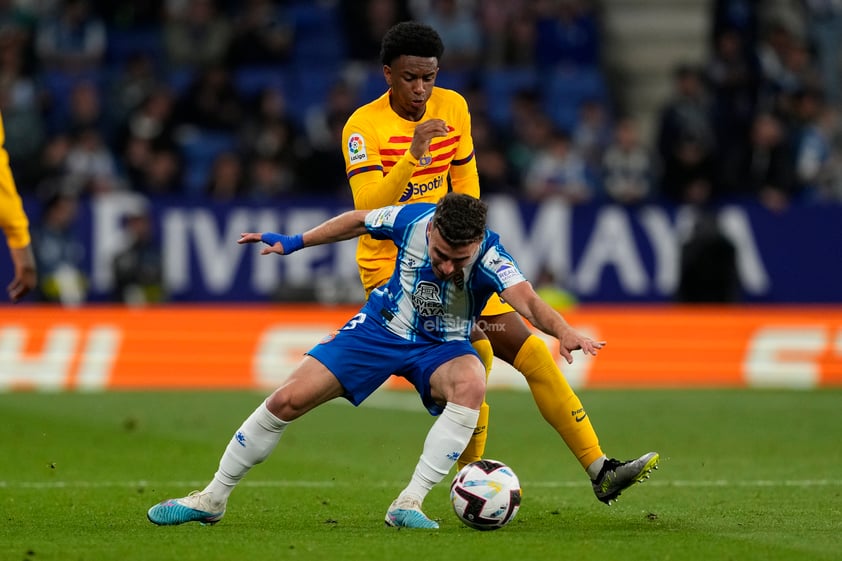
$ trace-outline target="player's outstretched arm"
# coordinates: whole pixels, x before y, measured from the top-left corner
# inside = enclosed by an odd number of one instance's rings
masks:
[[[603,348],[606,343],[605,341],[595,341],[572,328],[558,312],[540,298],[529,282],[523,281],[501,292],[500,296],[533,325],[545,333],[558,338],[560,345],[560,354],[566,359],[569,364],[573,362],[572,351],[580,349],[587,354],[596,355],[598,350]]]
[[[365,218],[369,211],[363,210],[345,212],[302,234],[292,235],[279,234],[270,232],[260,233],[243,233],[237,243],[241,244],[262,242],[269,246],[262,249],[261,254],[264,255],[274,253],[281,255],[287,255],[305,247],[327,244],[354,238],[366,233]]]

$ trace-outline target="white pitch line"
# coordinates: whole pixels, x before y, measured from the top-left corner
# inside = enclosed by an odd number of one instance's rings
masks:
[[[49,489],[102,488],[173,487],[196,488],[201,487],[207,482],[199,481],[43,481],[0,481],[0,489]],[[666,487],[683,487],[700,488],[723,487],[826,487],[842,485],[842,480],[831,479],[805,480],[670,480],[665,480],[646,481],[647,486]],[[311,488],[363,487],[376,488],[400,487],[404,482],[371,482],[361,485],[359,481],[341,481],[277,480],[275,481],[243,481],[240,486],[260,488],[288,488],[292,487]],[[587,480],[575,481],[524,481],[523,486],[527,488],[573,488],[588,484]]]
[[[646,480],[646,486],[669,487],[697,487],[701,488],[720,487],[811,487],[834,486],[842,485],[842,480],[746,480],[740,481],[718,480],[660,480],[650,481]],[[528,486],[541,487],[575,487],[581,485],[581,482],[563,481],[565,482],[533,482]]]

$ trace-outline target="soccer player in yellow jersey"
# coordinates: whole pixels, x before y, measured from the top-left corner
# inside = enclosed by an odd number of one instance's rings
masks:
[[[431,27],[414,22],[402,22],[391,28],[382,39],[381,60],[388,91],[373,101],[357,109],[347,121],[343,130],[343,151],[356,209],[374,209],[389,205],[439,200],[450,190],[479,197],[479,181],[472,140],[470,116],[466,101],[459,93],[434,86],[444,47],[438,33]],[[627,487],[646,478],[660,459],[655,451],[625,462],[606,457],[581,402],[567,382],[545,344],[529,330],[520,316],[496,296],[488,304],[478,325],[486,325],[485,333],[474,329],[473,343],[488,371],[494,355],[511,364],[524,375],[541,413],[561,436],[589,475],[597,498],[608,505]],[[396,251],[394,244],[363,236],[358,243],[357,258],[362,282],[367,294],[388,281],[395,267]],[[459,461],[460,466],[481,458],[485,448],[488,406],[484,402],[474,436]]]
[[[16,188],[9,162],[9,157],[4,147],[5,135],[2,118],[0,114],[0,227],[4,231],[15,269],[14,277],[7,287],[8,294],[12,302],[17,302],[34,288],[37,281],[36,266],[31,244],[28,219],[24,211],[22,202]]]

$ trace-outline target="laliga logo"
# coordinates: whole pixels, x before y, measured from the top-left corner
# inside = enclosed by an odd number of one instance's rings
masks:
[[[351,164],[364,161],[368,160],[366,151],[364,138],[359,134],[353,134],[349,137],[347,146],[348,148],[349,161]]]
[[[362,147],[362,138],[357,135],[353,135],[349,138],[348,147],[350,154],[356,154],[360,152]]]

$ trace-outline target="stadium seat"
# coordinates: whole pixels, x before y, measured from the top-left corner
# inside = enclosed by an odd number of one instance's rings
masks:
[[[139,28],[133,29],[109,28],[106,55],[106,63],[111,65],[120,66],[133,56],[139,54],[144,54],[154,61],[159,62],[166,59],[161,28]]]
[[[543,102],[545,110],[556,125],[562,129],[569,130],[575,125],[578,118],[579,107],[587,100],[596,100],[608,104],[609,98],[603,75],[597,67],[568,67],[558,69],[551,74],[546,81],[546,86],[543,92]]]
[[[436,86],[457,91],[464,94],[471,81],[471,77],[470,73],[466,71],[440,70],[436,79]],[[381,83],[382,81],[382,73],[381,75]]]
[[[179,139],[179,143],[184,161],[185,171],[185,193],[190,196],[201,195],[215,159],[222,153],[237,149],[237,139],[234,135],[220,132],[197,129]]]
[[[39,86],[48,96],[50,101],[49,108],[45,115],[45,120],[50,131],[58,131],[63,128],[69,115],[70,109],[71,92],[77,84],[85,82],[92,82],[98,89],[103,97],[105,76],[100,70],[92,70],[80,72],[66,72],[58,70],[47,70],[42,72],[39,77]]]
[[[504,127],[510,125],[511,113],[511,102],[515,94],[521,91],[534,90],[538,87],[538,77],[536,71],[531,68],[508,68],[506,69],[491,69],[481,75],[482,85],[489,103],[488,112],[491,119],[496,125]]]
[[[298,66],[314,66],[329,67],[335,69],[341,67],[345,59],[344,42],[337,39],[342,36],[342,30],[338,20],[338,12],[336,6],[326,3],[312,2],[294,3],[287,8],[287,13],[294,25],[294,40],[292,58]]]
[[[234,85],[241,97],[245,100],[250,100],[255,98],[263,91],[267,89],[274,89],[288,96],[290,92],[290,79],[288,70],[284,66],[278,65],[269,66],[245,66],[234,69],[233,78]]]
[[[303,126],[308,112],[315,106],[324,105],[331,87],[342,79],[341,74],[331,69],[313,68],[297,68],[288,99],[290,116],[295,120],[297,125]]]
[[[173,90],[174,95],[179,96],[183,95],[194,81],[197,71],[191,68],[177,68],[169,71],[166,76],[166,85]]]
[[[365,78],[360,86],[358,93],[358,99],[361,104],[367,103],[381,96],[388,88],[383,75],[382,66],[372,67],[372,68],[366,72]]]

